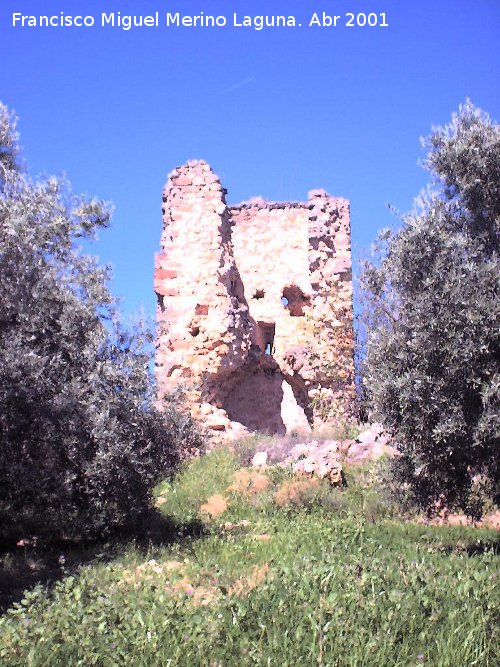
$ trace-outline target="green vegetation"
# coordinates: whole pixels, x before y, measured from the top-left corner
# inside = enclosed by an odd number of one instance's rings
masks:
[[[0,619],[0,662],[4,667],[143,666],[227,667],[237,665],[389,667],[421,665],[494,667],[500,663],[500,652],[497,632],[499,619],[498,536],[492,531],[469,528],[433,527],[397,521],[396,509],[388,504],[367,470],[347,472],[351,485],[342,491],[305,479],[295,479],[279,466],[262,471],[241,470],[233,454],[220,450],[188,464],[175,483],[164,483],[157,488],[157,502],[163,513],[178,520],[203,521],[204,532],[197,537],[181,537],[173,544],[144,550],[133,545],[109,562],[96,562],[66,576],[48,593],[40,587],[28,593]],[[221,497],[228,505],[219,515]]]
[[[366,268],[364,279],[372,309],[366,362],[368,399],[401,448],[390,475],[386,463],[346,470],[347,488],[331,488],[327,481],[294,476],[279,464],[260,471],[242,467],[264,443],[272,463],[282,460],[294,438],[249,437],[234,446],[186,463],[175,481],[171,475],[184,454],[202,450],[202,439],[172,397],[161,414],[153,407],[154,389],[149,372],[148,331],[140,326],[131,331],[118,324],[116,304],[107,287],[108,272],[80,249],[110,218],[105,204],[73,195],[68,185],[53,177],[37,183],[20,166],[14,118],[0,104],[0,472],[0,580],[2,605],[16,597],[22,582],[57,581],[51,587],[35,586],[0,617],[0,666],[5,667],[228,667],[239,666],[319,667],[497,667],[500,663],[498,533],[469,527],[434,527],[411,520],[405,509],[412,504],[431,510],[459,505],[478,517],[488,503],[499,499],[498,300],[500,128],[468,103],[448,127],[431,135],[428,162],[438,187],[399,231],[382,237],[388,243],[380,263]],[[101,542],[133,529],[151,541],[120,546]],[[348,425],[322,437],[355,437],[356,426]],[[157,482],[155,516],[151,489]]]
[[[444,128],[435,128],[427,141],[428,153],[425,165],[432,174],[432,188],[417,201],[414,213],[403,218],[403,225],[396,231],[387,230],[380,235],[377,262],[366,265],[362,279],[367,307],[367,352],[363,371],[367,397],[375,417],[394,436],[402,455],[393,462],[397,485],[411,494],[415,503],[430,512],[444,506],[450,508],[461,507],[472,516],[480,516],[484,509],[482,499],[486,496],[496,503],[500,502],[500,377],[498,364],[500,345],[498,326],[500,319],[500,126],[468,101]]]
[[[99,539],[120,530],[137,528],[150,510],[151,487],[174,470],[184,449],[197,446],[197,435],[189,430],[189,423],[170,406],[162,415],[153,408],[154,390],[148,370],[151,358],[148,348],[149,331],[141,325],[128,329],[119,323],[116,301],[108,289],[109,271],[82,250],[82,241],[92,240],[99,229],[108,225],[109,211],[103,203],[72,194],[68,184],[54,177],[39,181],[32,180],[18,160],[18,140],[13,117],[1,103],[0,107],[0,541],[11,542],[34,535],[47,538]]]

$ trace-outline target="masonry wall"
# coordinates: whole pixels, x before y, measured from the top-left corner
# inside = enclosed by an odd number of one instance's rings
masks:
[[[271,203],[258,199],[228,208],[220,181],[205,162],[193,161],[171,172],[163,193],[163,229],[160,253],[156,255],[155,288],[158,300],[158,332],[156,366],[160,403],[167,393],[182,385],[187,408],[207,427],[233,437],[250,430],[278,433],[307,431],[311,426],[340,419],[351,410],[354,396],[353,367],[352,298],[349,214],[349,203],[319,190],[311,192],[307,203]]]

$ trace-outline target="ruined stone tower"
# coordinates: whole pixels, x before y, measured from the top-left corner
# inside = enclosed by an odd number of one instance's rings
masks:
[[[158,328],[156,369],[160,406],[163,397],[181,384],[185,392],[186,407],[207,427],[233,438],[247,430],[276,433],[308,431],[311,426],[340,419],[353,408],[354,390],[352,298],[349,203],[344,199],[329,196],[324,190],[311,190],[307,202],[269,202],[256,198],[236,206],[226,206],[226,191],[207,163],[192,160],[171,172],[163,192],[163,228],[160,251],[155,258],[155,290],[158,301]]]

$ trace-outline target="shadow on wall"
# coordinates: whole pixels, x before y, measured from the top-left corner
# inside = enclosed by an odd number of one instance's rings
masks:
[[[248,364],[236,374],[234,384],[226,397],[222,406],[231,420],[241,423],[250,430],[282,435],[286,434],[286,428],[281,415],[281,406],[283,398],[283,392],[282,385],[283,377],[276,363],[267,355],[256,364]]]
[[[302,382],[285,375],[274,358],[274,342],[276,330],[275,322],[255,320],[250,315],[249,320],[253,333],[252,351],[243,367],[236,371],[230,381],[230,388],[220,405],[226,412],[230,420],[244,425],[248,430],[275,435],[283,435],[292,430],[298,428],[303,431],[309,430],[309,419],[312,419],[312,411]],[[285,289],[287,295],[282,298],[282,304],[286,309],[291,302],[293,311],[291,315],[304,315],[302,310],[305,300],[301,291],[293,286]],[[237,267],[235,273],[243,291],[238,300],[248,306]],[[264,298],[264,290],[258,290],[253,296],[257,299]]]

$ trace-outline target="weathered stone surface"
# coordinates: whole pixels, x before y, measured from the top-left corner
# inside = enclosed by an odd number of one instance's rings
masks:
[[[375,423],[370,426],[360,434],[347,450],[346,457],[346,462],[352,464],[375,460],[384,456],[392,457],[397,456],[397,449],[389,444],[389,437],[383,430],[380,424]]]
[[[342,464],[338,447],[337,442],[333,440],[320,443],[313,440],[306,443],[300,443],[294,446],[290,452],[289,457],[285,460],[284,464],[290,464],[294,473],[299,474],[313,476],[323,479],[327,477],[332,485],[338,485],[343,483]]]
[[[221,182],[204,161],[192,161],[172,171],[163,191],[163,231],[155,265],[155,289],[158,301],[158,329],[156,368],[160,407],[163,396],[181,384],[185,387],[186,405],[196,419],[215,432],[231,437],[250,431],[277,433],[307,433],[313,425],[343,418],[351,411],[354,395],[352,305],[349,204],[346,199],[331,197],[323,190],[310,191],[308,202],[267,202],[258,197],[237,206],[228,207]]]
[[[252,460],[252,465],[259,465],[263,462],[270,465],[279,464],[291,465],[294,471],[301,474],[314,474],[320,477],[329,476],[331,470],[341,471],[343,465],[354,465],[374,461],[384,456],[392,458],[399,455],[396,447],[391,444],[388,436],[383,430],[380,424],[367,425],[356,440],[312,439],[305,438],[302,442],[297,443],[287,437],[270,439],[263,439],[255,445],[256,454]]]
[[[261,451],[263,452],[256,452],[252,459],[252,466],[257,467],[267,466],[268,455],[266,451]]]

